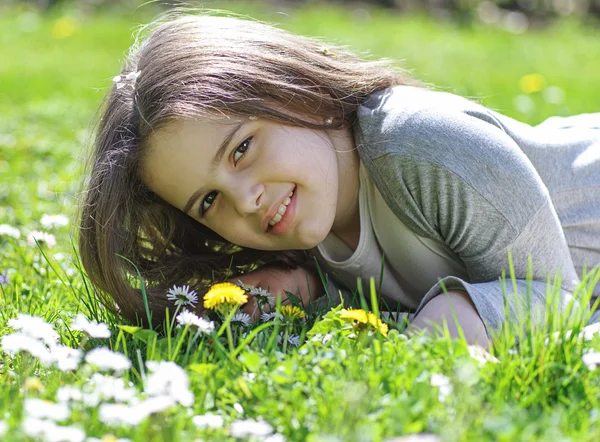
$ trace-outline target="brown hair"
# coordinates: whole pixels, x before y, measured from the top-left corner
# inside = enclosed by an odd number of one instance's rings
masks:
[[[143,299],[134,267],[124,257],[134,263],[144,280],[153,326],[162,324],[167,306],[173,311],[173,306],[166,298],[167,289],[176,284],[188,284],[202,294],[213,281],[226,279],[268,264],[291,268],[311,264],[306,251],[259,251],[234,245],[162,200],[145,186],[140,179],[140,162],[151,132],[172,120],[203,117],[217,113],[235,116],[252,115],[289,125],[303,126],[319,130],[349,127],[354,123],[358,108],[372,92],[400,84],[422,85],[401,71],[388,67],[389,61],[365,61],[341,47],[325,46],[318,40],[295,35],[261,22],[230,17],[172,13],[148,27],[149,36],[133,46],[122,68],[122,75],[140,71],[136,80],[124,80],[113,87],[106,97],[94,139],[94,150],[89,167],[87,188],[81,210],[79,245],[83,265],[90,279],[105,299],[108,293],[118,306],[119,313],[131,321],[147,323]],[[334,124],[314,123],[333,117]]]

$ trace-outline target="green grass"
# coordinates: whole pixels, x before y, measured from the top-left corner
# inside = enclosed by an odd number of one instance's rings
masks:
[[[72,246],[82,167],[93,116],[130,43],[132,31],[152,15],[144,8],[117,16],[55,11],[46,17],[11,9],[0,14],[0,224],[9,224],[23,232],[19,240],[0,235],[0,273],[11,268],[10,281],[0,285],[0,333],[13,333],[7,324],[21,312],[40,316],[53,325],[63,344],[88,351],[103,344],[127,354],[134,365],[123,376],[142,395],[146,360],[172,360],[185,367],[195,399],[192,406],[177,405],[134,426],[110,427],[104,423],[96,407],[74,405],[64,425],[80,426],[90,438],[111,434],[137,441],[227,440],[234,420],[261,416],[288,440],[335,441],[374,441],[412,433],[436,433],[444,440],[561,440],[596,441],[600,436],[600,370],[588,370],[582,360],[584,350],[600,350],[600,337],[587,342],[571,337],[545,344],[545,333],[568,326],[558,323],[522,337],[520,349],[514,347],[514,333],[500,338],[492,351],[500,362],[480,364],[470,356],[466,343],[447,339],[409,339],[392,329],[387,338],[366,332],[353,339],[345,322],[334,312],[322,321],[314,317],[291,325],[269,323],[251,343],[243,344],[238,331],[232,334],[235,350],[230,349],[225,328],[216,336],[193,339],[189,330],[180,329],[167,338],[148,331],[129,329],[100,306],[81,272]],[[313,6],[284,14],[254,5],[237,5],[231,9],[269,21],[295,32],[346,45],[368,56],[395,58],[420,79],[459,94],[480,99],[487,106],[533,125],[550,116],[597,112],[600,101],[600,32],[566,21],[547,29],[518,35],[477,25],[462,27],[373,10],[369,20],[360,19],[351,11]],[[89,392],[93,369],[85,364],[72,373],[45,366],[23,353],[14,359],[2,351],[0,371],[0,419],[11,427],[1,440],[24,440],[24,399],[39,398],[55,401],[58,388],[72,385]],[[548,104],[542,91],[529,95],[532,111],[525,113],[515,107],[515,97],[523,95],[518,80],[528,73],[542,74],[547,84],[564,90],[564,101]],[[50,230],[58,238],[56,247],[28,245],[25,237],[31,230],[42,230],[41,215],[61,213],[71,217],[71,225]],[[90,339],[71,328],[78,312],[111,325],[111,340]],[[225,419],[225,427],[213,430],[194,427],[191,416],[215,412]],[[64,39],[53,38],[53,27],[64,16],[73,16],[74,34]],[[286,331],[302,337],[300,349],[279,345],[271,331]],[[447,376],[452,390],[446,397],[431,385],[432,373]],[[572,323],[567,327],[579,329],[582,324]]]

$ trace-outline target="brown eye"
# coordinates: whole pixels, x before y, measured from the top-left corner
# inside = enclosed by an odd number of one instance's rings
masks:
[[[202,202],[200,205],[200,216],[202,217],[209,210],[212,205],[218,194],[216,191],[211,191]],[[208,207],[204,206],[208,203]]]
[[[237,163],[242,156],[246,153],[249,148],[252,137],[250,137],[245,140],[234,150],[233,155],[234,165],[237,165]],[[241,153],[241,155],[237,160],[236,158],[236,153]]]

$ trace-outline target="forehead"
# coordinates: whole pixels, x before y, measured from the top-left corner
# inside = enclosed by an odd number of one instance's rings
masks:
[[[171,148],[184,147],[188,144],[193,144],[198,147],[215,147],[220,144],[227,132],[233,127],[241,123],[241,119],[221,117],[209,117],[211,118],[178,120],[170,121],[153,132],[149,138],[148,143],[149,151],[162,148]]]
[[[182,209],[191,195],[197,190],[203,175],[207,175],[213,158],[217,150],[229,132],[243,121],[237,119],[224,117],[199,120],[184,120],[172,121],[153,132],[148,141],[148,148],[142,160],[140,169],[142,181],[154,192],[166,201],[178,208]]]

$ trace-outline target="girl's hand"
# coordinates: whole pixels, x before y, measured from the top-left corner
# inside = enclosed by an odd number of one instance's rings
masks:
[[[322,290],[322,287],[318,278],[314,273],[300,267],[294,270],[284,270],[279,268],[266,266],[231,280],[229,281],[236,284],[239,279],[242,283],[262,288],[268,291],[277,299],[277,296],[281,296],[283,305],[290,304],[290,301],[284,291],[288,291],[299,296],[302,300],[303,305],[307,306],[312,300],[317,298]],[[260,311],[255,307],[255,302],[249,294],[249,301],[242,308],[242,310],[252,316],[254,319],[260,315]]]

